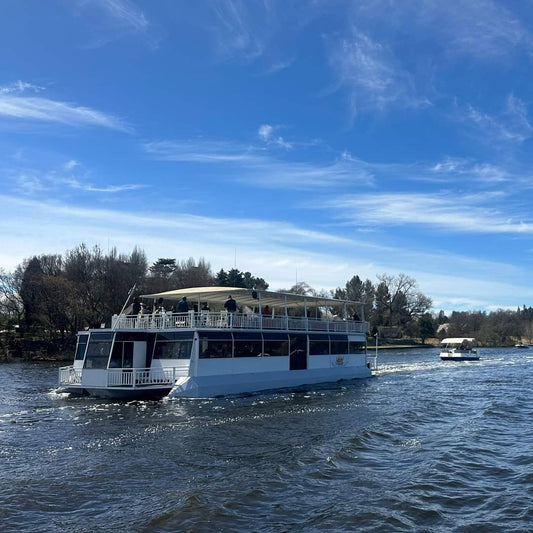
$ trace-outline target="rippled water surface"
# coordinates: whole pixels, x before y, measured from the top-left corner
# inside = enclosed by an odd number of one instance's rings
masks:
[[[282,392],[226,399],[119,403],[54,394],[58,366],[50,364],[6,364],[0,366],[0,519],[1,531],[77,532],[124,531],[160,532],[181,531],[265,532],[374,531],[445,531],[464,532],[533,531],[533,348],[483,351],[480,362],[439,362],[437,349],[380,353],[380,369],[374,378],[331,385],[314,391]]]

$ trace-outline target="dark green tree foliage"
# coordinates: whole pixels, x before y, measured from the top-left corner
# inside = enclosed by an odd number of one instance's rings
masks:
[[[154,293],[167,291],[174,288],[172,278],[176,269],[176,260],[171,258],[160,258],[149,267],[149,275],[145,283],[145,288],[147,293]]]
[[[347,282],[344,289],[337,288],[334,293],[334,297],[340,299],[352,300],[363,304],[364,312],[364,317],[367,321],[371,319],[374,306],[375,289],[371,281],[367,279],[364,282],[356,275]],[[350,316],[359,315],[360,311],[359,308],[350,308],[348,311]]]
[[[417,324],[418,328],[418,335],[424,345],[426,339],[434,337],[436,332],[435,327],[435,322],[431,314],[427,313],[418,318]]]
[[[23,305],[25,320],[25,325],[29,328],[40,325],[43,306],[43,282],[44,274],[41,265],[41,261],[35,256],[29,260],[24,269],[20,291],[20,295]]]
[[[156,278],[170,279],[176,268],[176,259],[168,258],[159,258],[153,265],[149,267],[150,274]]]
[[[222,269],[216,274],[215,283],[217,286],[234,287],[263,290],[267,289],[269,285],[263,278],[255,277],[249,272],[242,272],[234,268],[227,272]]]

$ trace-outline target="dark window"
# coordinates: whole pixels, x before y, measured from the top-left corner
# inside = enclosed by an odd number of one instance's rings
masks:
[[[365,353],[366,351],[366,342],[362,341],[354,341],[350,340],[349,343],[349,353],[352,354],[356,354]]]
[[[89,336],[87,335],[79,335],[78,340],[75,356],[75,360],[83,360],[85,353]]]
[[[203,332],[199,334],[199,340],[200,344],[199,353],[199,358],[223,358],[232,357],[233,344],[231,332],[224,332],[215,331],[211,332]]]
[[[307,353],[307,335],[297,334],[292,334],[288,337],[290,337],[290,353],[299,352],[303,352]]]
[[[348,337],[344,335],[331,335],[331,354],[337,355],[340,354],[348,354]]]
[[[109,365],[109,368],[133,368],[133,359],[134,343],[129,341],[123,342],[115,341],[113,348],[111,357]]]
[[[330,351],[329,336],[325,335],[311,334],[309,337],[309,355],[329,355]]]
[[[194,334],[189,332],[170,332],[166,333],[158,333],[153,358],[156,359],[190,359],[191,355]]]
[[[289,356],[289,340],[287,334],[275,333],[263,332],[264,345],[263,352],[265,356]]]
[[[157,341],[155,347],[153,359],[190,359],[193,341],[191,340],[165,341]]]
[[[290,334],[290,370],[298,370],[307,368],[307,335],[295,334]]]
[[[262,342],[262,337],[260,333],[233,333],[234,341],[234,357],[256,357],[262,355],[263,351]]]
[[[91,333],[89,341],[84,366],[84,368],[91,369],[103,369],[107,368],[107,364],[111,348],[114,333]]]

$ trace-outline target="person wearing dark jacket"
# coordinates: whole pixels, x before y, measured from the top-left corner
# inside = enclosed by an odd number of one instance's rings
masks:
[[[232,297],[230,294],[224,305],[225,308],[228,312],[233,313],[237,310],[237,306],[236,302]]]
[[[178,303],[177,311],[180,313],[184,313],[188,312],[189,308],[186,296],[184,296]]]

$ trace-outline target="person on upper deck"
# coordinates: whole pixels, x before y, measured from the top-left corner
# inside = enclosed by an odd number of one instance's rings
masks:
[[[271,311],[268,305],[267,305],[263,308],[262,313],[263,311],[263,315],[271,315]]]
[[[140,313],[141,309],[141,304],[138,298],[136,296],[133,301],[132,312],[133,315],[137,315]]]
[[[224,308],[229,312],[232,313],[236,312],[237,308],[237,306],[236,301],[231,297],[233,296],[229,295],[228,298],[224,304]]]
[[[189,308],[186,295],[185,297],[184,295],[181,300],[178,302],[177,311],[180,313],[184,313],[188,312]]]

